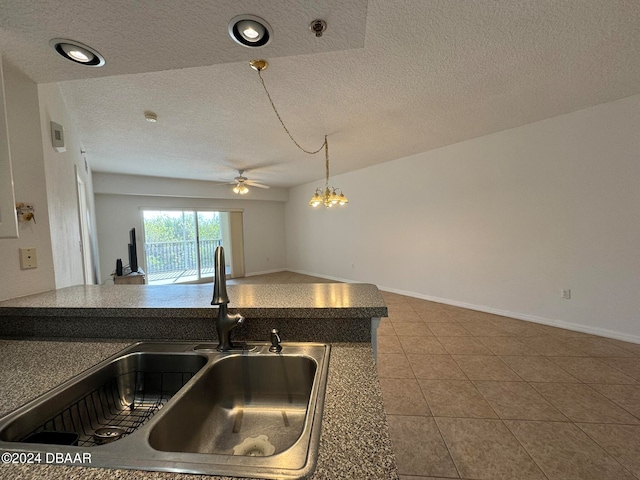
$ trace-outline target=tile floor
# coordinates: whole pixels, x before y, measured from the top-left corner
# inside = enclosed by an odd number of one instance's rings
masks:
[[[335,281],[313,276],[306,275],[288,271],[281,271],[279,272],[250,276],[240,278],[228,279],[227,281],[227,285],[240,284],[278,284],[301,283],[340,283]]]
[[[615,480],[640,479],[640,345],[590,335],[382,292],[389,309],[389,317],[382,320],[378,335],[378,369],[391,436],[402,480],[486,479]],[[330,280],[288,272],[232,280],[228,283],[326,283]]]
[[[389,309],[389,318],[383,319],[378,334],[378,369],[390,431],[401,479],[406,480],[455,478],[498,480],[549,479],[553,480],[640,479],[640,345],[585,334],[382,292]]]

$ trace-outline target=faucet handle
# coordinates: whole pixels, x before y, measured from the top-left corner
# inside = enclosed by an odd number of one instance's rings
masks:
[[[281,341],[278,330],[274,328],[271,332],[270,338],[271,344],[269,351],[275,353],[280,353],[282,350],[282,346],[280,345]]]

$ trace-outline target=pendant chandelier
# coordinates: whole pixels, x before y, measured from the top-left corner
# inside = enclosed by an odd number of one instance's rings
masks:
[[[324,144],[323,144],[325,152],[325,186],[323,190],[320,186],[316,189],[315,193],[309,202],[309,206],[316,207],[322,204],[327,208],[337,205],[343,206],[348,203],[348,200],[342,192],[341,189],[329,186],[329,165],[328,142],[327,136],[325,136]]]
[[[330,208],[335,205],[344,206],[349,202],[341,189],[329,185],[329,154],[328,139],[325,134],[323,144],[315,151],[306,150],[295,140],[289,130],[284,123],[267,89],[263,78],[261,72],[267,68],[268,64],[266,60],[253,60],[249,62],[251,67],[257,72],[264,90],[273,110],[286,133],[297,148],[307,154],[314,155],[324,150],[325,154],[325,184],[324,188],[318,187],[309,202],[309,206],[316,207],[323,204],[326,208]]]

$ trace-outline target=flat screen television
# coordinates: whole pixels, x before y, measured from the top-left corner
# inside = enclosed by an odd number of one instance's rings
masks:
[[[138,270],[138,265],[136,245],[136,239],[135,228],[130,229],[130,242],[128,246],[129,260],[129,265],[132,273],[137,272]]]

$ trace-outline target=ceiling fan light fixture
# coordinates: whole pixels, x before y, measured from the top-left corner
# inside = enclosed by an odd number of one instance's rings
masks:
[[[51,40],[49,43],[52,48],[60,55],[66,59],[79,64],[92,67],[101,67],[106,63],[104,58],[94,49],[79,42],[73,40],[56,38]]]
[[[150,123],[156,123],[158,119],[157,114],[153,112],[149,111],[146,111],[144,114],[145,120]]]
[[[240,45],[250,48],[255,48],[265,46],[271,41],[272,35],[272,30],[270,25],[262,18],[252,15],[244,14],[232,18],[228,25],[228,31],[231,38]]]
[[[233,188],[233,192],[240,195],[244,195],[248,193],[250,191],[249,190],[244,183],[237,183],[235,187]]]

